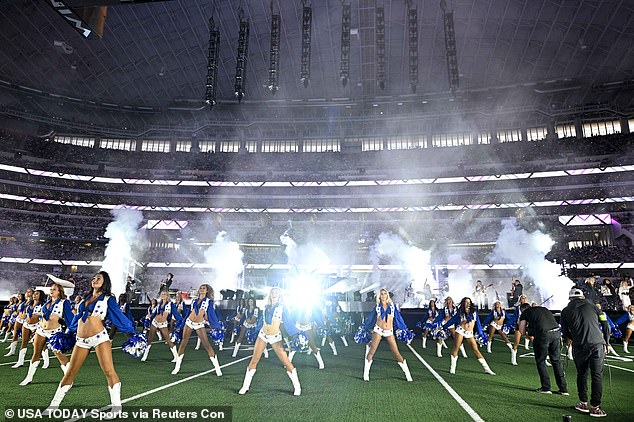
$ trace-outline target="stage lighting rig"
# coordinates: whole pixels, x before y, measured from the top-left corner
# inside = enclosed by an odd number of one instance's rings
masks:
[[[271,2],[271,11],[272,15],[271,28],[270,57],[269,75],[267,87],[273,96],[278,91],[279,87],[279,65],[280,43],[281,15],[273,13],[273,2]]]
[[[348,1],[342,0],[342,18],[341,41],[341,53],[340,76],[341,83],[345,87],[347,84],[349,78],[350,62],[350,49],[351,27],[351,6]]]
[[[209,35],[210,33],[208,52],[207,76],[206,85],[205,102],[211,110],[216,103],[217,80],[218,62],[220,39],[220,34],[214,23],[213,17],[209,19]]]
[[[234,87],[235,95],[239,103],[240,103],[244,96],[245,81],[246,75],[246,70],[248,55],[249,33],[249,19],[244,17],[244,13],[242,9],[240,9],[239,14],[240,23],[239,24],[239,33],[237,53],[236,71]]]
[[[376,42],[377,73],[377,84],[381,90],[385,90],[386,78],[386,73],[385,66],[386,62],[385,55],[385,17],[383,4],[377,4],[375,11]]]
[[[459,86],[459,74],[457,56],[457,48],[453,15],[453,11],[447,11],[447,6],[445,0],[440,0],[440,6],[443,12],[443,18],[445,34],[446,57],[447,63],[450,92],[455,93]]]
[[[407,1],[408,7],[408,39],[409,61],[409,72],[410,86],[412,93],[416,92],[418,80],[418,24],[417,7],[412,7],[410,0]]]
[[[309,82],[310,76],[311,45],[312,27],[312,8],[309,2],[302,1],[303,5],[302,22],[302,50],[300,74],[300,79],[304,86],[307,87]]]

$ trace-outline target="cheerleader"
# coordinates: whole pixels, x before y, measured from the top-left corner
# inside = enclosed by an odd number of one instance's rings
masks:
[[[26,316],[22,328],[22,341],[18,356],[18,361],[11,368],[17,368],[23,366],[26,356],[28,343],[29,343],[38,326],[39,321],[42,314],[42,306],[46,297],[44,293],[39,290],[35,290],[32,295],[32,300],[26,307]],[[45,361],[45,365],[48,366],[48,354],[46,354]]]
[[[2,318],[0,324],[1,329],[0,331],[0,335],[5,334],[4,339],[0,340],[0,342],[6,342],[9,334],[12,323],[10,321],[13,313],[15,309],[15,303],[17,303],[17,299],[15,296],[11,296],[8,304],[4,306]]]
[[[179,314],[182,320],[182,318],[187,318],[189,314],[190,310],[190,308],[185,302],[183,299],[182,292],[181,293],[180,291],[176,293],[176,298],[174,303],[175,309]],[[174,320],[172,320],[171,323],[172,329],[174,328],[173,325]]]
[[[72,309],[73,314],[75,315],[78,313],[79,307],[83,299],[81,296],[82,295],[76,295],[74,299],[74,303]]]
[[[127,294],[123,293],[119,295],[118,305],[121,311],[130,321],[135,326],[133,315],[132,315],[129,303],[127,301]],[[113,326],[110,330],[109,335],[111,343],[112,342],[116,333],[118,330],[116,326]]]
[[[14,355],[16,351],[19,336],[22,332],[22,327],[26,317],[26,309],[27,305],[31,302],[33,293],[33,289],[29,288],[24,294],[18,294],[18,300],[15,321],[13,325],[13,334],[12,341],[9,347],[9,352],[5,355],[5,357]]]
[[[517,366],[517,352],[520,342],[521,338],[521,334],[519,330],[519,321],[521,314],[520,306],[523,304],[528,302],[526,295],[521,295],[519,299],[519,303],[515,307],[515,311],[513,316],[509,318],[509,324],[514,327],[514,339],[511,359],[512,365]],[[527,351],[529,348],[529,338],[525,336],[525,341],[524,346]]]
[[[235,335],[241,331],[243,324],[245,316],[245,312],[247,308],[247,302],[245,299],[241,298],[238,303],[238,307],[236,308],[236,312],[235,316],[231,319],[231,331],[232,335],[231,336],[230,343],[234,343]]]
[[[628,343],[634,329],[634,305],[629,305],[626,313],[619,318],[614,322],[617,326],[628,321],[623,342],[624,353],[629,353],[628,347]]]
[[[280,324],[284,321],[290,335],[295,334],[294,325],[288,316],[282,302],[281,290],[276,287],[271,289],[264,312],[263,324],[255,343],[254,352],[246,372],[242,387],[237,394],[245,395],[248,392],[259,361],[263,352],[270,343],[278,358],[285,368],[294,388],[294,395],[297,396],[301,395],[301,387],[296,368],[292,364],[287,355],[282,344],[282,336],[280,328]]]
[[[598,303],[594,306],[596,306],[600,314],[604,317],[607,322],[609,326],[611,335],[617,338],[621,338],[622,334],[618,327],[602,309],[602,305]],[[619,356],[611,344],[607,345],[608,352],[618,357]],[[568,351],[568,358],[573,361],[574,357],[572,355],[572,343],[570,340]],[[597,326],[601,327],[601,323]]]
[[[431,299],[428,306],[427,313],[427,319],[421,324],[422,328],[422,347],[426,348],[427,337],[432,330],[434,326],[434,321],[439,317],[440,313],[436,306],[436,299]]]
[[[349,347],[345,336],[346,322],[345,318],[339,315],[340,311],[340,308],[336,302],[326,301],[322,309],[322,330],[324,330],[324,334],[321,345],[323,347],[327,341],[331,348],[334,356],[338,355],[335,342],[332,335],[333,332],[340,337],[345,347]]]
[[[455,341],[452,352],[451,357],[450,373],[455,375],[458,358],[458,350],[463,341],[467,342],[471,347],[479,362],[482,366],[486,374],[495,375],[495,373],[491,370],[482,354],[480,353],[474,334],[474,327],[477,331],[477,334],[482,338],[484,338],[476,307],[472,302],[470,298],[466,297],[461,300],[459,307],[459,312],[446,323],[442,326],[445,330],[451,325],[455,325]]]
[[[158,307],[158,303],[157,299],[153,298],[150,303],[150,304],[147,309],[146,315],[143,319],[143,327],[144,325],[143,334],[147,333],[150,329],[151,323],[151,317]]]
[[[408,330],[398,310],[392,301],[387,290],[382,288],[379,292],[375,309],[366,318],[366,328],[368,328],[373,324],[375,324],[372,330],[372,336],[370,349],[365,357],[363,379],[369,382],[369,375],[374,356],[379,345],[382,339],[386,340],[392,353],[396,359],[398,364],[404,372],[407,381],[411,383],[412,379],[407,363],[399,352],[394,334],[394,325],[397,329],[404,330]]]
[[[24,386],[32,382],[35,373],[40,363],[40,356],[44,361],[43,369],[48,368],[49,364],[48,350],[46,344],[53,334],[61,332],[62,328],[59,321],[63,320],[67,327],[71,326],[73,316],[70,303],[66,298],[63,287],[55,282],[50,289],[50,294],[51,298],[42,306],[41,314],[42,316],[36,331],[33,344],[34,348],[33,354],[26,377],[19,385]],[[65,354],[60,352],[53,352],[60,363],[62,371],[65,373],[67,369],[67,365],[69,361]]]
[[[494,308],[484,321],[484,325],[489,324],[489,328],[487,348],[487,353],[492,353],[492,348],[493,338],[496,332],[500,335],[505,342],[506,346],[511,350],[513,350],[513,347],[511,343],[503,329],[506,316],[506,311],[502,308],[501,301],[497,300],[494,304]]]
[[[179,324],[182,318],[176,310],[174,305],[169,299],[168,293],[166,290],[162,290],[160,296],[161,300],[151,316],[151,326],[147,340],[147,346],[141,360],[143,363],[147,360],[153,339],[156,332],[161,331],[173,356],[172,362],[176,362],[178,355],[177,349],[173,342],[171,341],[168,326],[173,317]]]
[[[316,343],[315,338],[315,328],[320,327],[323,323],[321,312],[321,310],[312,305],[305,307],[301,305],[294,309],[292,317],[295,321],[294,325],[298,333],[305,333],[308,340],[308,349],[313,352],[318,364],[319,369],[324,369],[325,367],[324,362]],[[291,363],[297,350],[291,350],[288,356]]]
[[[260,313],[260,309],[256,306],[256,302],[254,298],[250,297],[246,302],[246,308],[244,311],[244,320],[241,325],[239,335],[234,347],[232,357],[236,357],[240,346],[248,330],[255,330],[258,324]]]
[[[121,398],[121,382],[115,370],[112,357],[112,347],[105,325],[105,319],[110,320],[122,333],[134,334],[134,325],[130,321],[121,311],[111,291],[112,284],[108,273],[100,270],[91,280],[92,292],[81,302],[78,311],[69,327],[69,331],[76,334],[76,343],[73,349],[70,361],[63,377],[46,412],[47,415],[53,410],[58,408],[64,397],[72,386],[74,380],[89,354],[90,350],[94,348],[100,366],[106,378],[113,412],[120,412],[122,407]]]
[[[202,284],[198,290],[199,298],[192,302],[192,309],[184,323],[183,336],[178,351],[175,367],[171,373],[175,376],[180,370],[186,347],[192,332],[195,331],[201,341],[204,348],[207,352],[216,372],[216,376],[222,376],[222,372],[218,360],[217,356],[210,344],[205,329],[205,321],[213,328],[220,329],[221,327],[214,309],[213,299],[214,293],[212,287],[207,284]]]
[[[458,309],[455,305],[452,298],[449,296],[445,299],[443,308],[434,322],[434,324],[441,325],[446,323],[458,313]],[[442,358],[442,347],[447,347],[443,338],[437,338],[437,357]],[[453,325],[449,325],[448,329],[450,333],[451,337],[456,338],[455,333],[455,329]],[[468,357],[467,356],[463,345],[461,345],[459,350],[464,358]]]

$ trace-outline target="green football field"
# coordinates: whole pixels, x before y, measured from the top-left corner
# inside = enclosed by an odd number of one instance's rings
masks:
[[[563,415],[572,415],[572,421],[591,420],[590,416],[576,412],[573,408],[577,401],[576,374],[573,361],[565,364],[571,396],[545,395],[534,392],[539,383],[532,353],[521,348],[518,355],[519,367],[510,365],[510,353],[501,341],[494,344],[494,354],[484,354],[497,376],[485,375],[471,352],[467,351],[469,358],[459,359],[457,375],[449,374],[449,352],[446,348],[442,359],[435,357],[435,347],[423,349],[417,337],[410,348],[399,342],[399,349],[409,364],[414,382],[408,383],[385,344],[381,344],[372,367],[370,383],[362,381],[364,346],[352,343],[347,348],[337,339],[338,356],[333,356],[328,344],[321,350],[327,368],[319,371],[315,357],[298,353],[294,359],[302,386],[302,396],[293,397],[291,383],[274,353],[260,363],[249,392],[243,396],[238,395],[251,351],[245,346],[236,359],[231,357],[232,348],[228,347],[218,353],[224,376],[217,377],[205,352],[194,350],[195,339],[191,341],[179,374],[172,377],[171,355],[165,344],[155,342],[147,362],[143,363],[123,353],[119,348],[113,352],[116,370],[121,380],[124,406],[146,407],[155,406],[232,406],[233,421],[357,421],[364,420],[425,421],[429,420],[462,421],[478,420],[493,421],[561,421]],[[51,368],[37,371],[33,384],[22,387],[17,384],[26,376],[27,366],[11,369],[16,357],[0,357],[0,394],[3,406],[47,406],[62,375],[56,360],[51,358]],[[604,376],[603,408],[608,414],[607,421],[634,421],[634,408],[630,402],[634,376],[634,356],[609,357]],[[110,403],[105,378],[100,370],[95,354],[91,353],[62,405],[100,407]],[[120,335],[115,342],[116,346],[125,339]],[[552,375],[553,390],[557,388]]]

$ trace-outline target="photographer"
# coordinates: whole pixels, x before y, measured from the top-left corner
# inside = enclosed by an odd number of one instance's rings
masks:
[[[561,317],[562,330],[564,338],[572,340],[574,361],[577,371],[577,388],[580,402],[575,406],[576,410],[597,417],[608,416],[600,407],[602,395],[602,384],[603,364],[609,341],[610,332],[607,317],[599,312],[596,306],[584,298],[584,293],[580,289],[574,288],[569,291],[570,303],[562,310]],[[588,403],[587,378],[589,369],[591,376],[591,392],[590,407]],[[600,322],[602,330],[598,328]]]
[[[563,395],[569,395],[564,372],[560,360],[560,333],[559,326],[551,311],[544,307],[540,306],[535,306],[531,307],[528,303],[523,303],[520,307],[521,314],[519,325],[519,330],[522,335],[527,336],[526,332],[528,327],[529,335],[534,337],[533,343],[535,359],[541,385],[536,391],[545,394],[552,394],[550,380],[546,364],[546,358],[550,357],[555,377],[559,390],[557,393]]]

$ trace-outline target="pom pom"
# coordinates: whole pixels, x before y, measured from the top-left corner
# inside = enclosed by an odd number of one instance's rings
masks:
[[[176,344],[180,344],[182,340],[182,330],[178,329],[172,332],[170,338],[171,342]]]
[[[149,330],[150,328],[151,321],[149,317],[145,317],[144,319],[143,317],[143,326],[144,328]]]
[[[483,334],[476,333],[474,337],[475,337],[475,339],[481,347],[487,345],[488,343],[488,335],[484,332],[481,333]]]
[[[147,337],[143,334],[135,334],[130,335],[130,338],[123,343],[121,345],[123,351],[128,354],[135,358],[139,358],[142,357],[147,347]]]
[[[111,321],[107,319],[105,322],[105,328],[108,332],[109,331],[112,329],[113,325]]]
[[[234,334],[239,335],[241,329],[241,325],[239,323],[235,323],[233,324],[233,328],[232,330]]]
[[[354,340],[357,344],[368,343],[370,342],[371,338],[370,332],[365,329],[363,325],[360,325],[357,330],[354,336]]]
[[[3,325],[4,325],[8,324],[10,319],[10,315],[4,315],[1,320]]]
[[[427,330],[433,330],[436,325],[432,322],[426,322],[424,325],[424,329]]]
[[[509,333],[514,332],[515,328],[514,325],[510,324],[504,324],[502,328],[502,331],[506,334],[508,335]]]
[[[412,330],[406,329],[402,330],[397,328],[396,333],[396,338],[400,341],[406,344],[410,344],[414,337],[414,333]]]
[[[613,337],[618,339],[623,337],[623,335],[619,328],[615,325],[613,330],[612,333]]]
[[[209,337],[212,343],[214,343],[218,346],[219,346],[224,343],[225,332],[226,328],[224,322],[220,321],[219,322],[220,327],[211,329],[209,333]]]
[[[247,329],[245,334],[246,340],[248,344],[254,344],[257,339],[257,338],[259,331],[257,328],[251,328]]]
[[[420,329],[423,329],[423,323],[422,321],[418,321],[416,324],[416,327]]]
[[[330,331],[331,331],[330,327],[326,324],[318,329],[318,336],[321,337],[326,337],[330,335]]]
[[[432,332],[432,337],[437,340],[442,340],[447,339],[448,335],[447,331],[443,329],[441,325],[436,325],[438,326],[435,326]]]
[[[66,333],[61,331],[56,333],[51,336],[48,342],[48,347],[52,352],[57,353],[66,353],[70,351],[74,348],[76,340],[76,336],[74,332],[70,332]]]
[[[291,345],[294,350],[300,352],[308,350],[309,346],[309,341],[308,337],[305,332],[301,332],[294,336]]]

